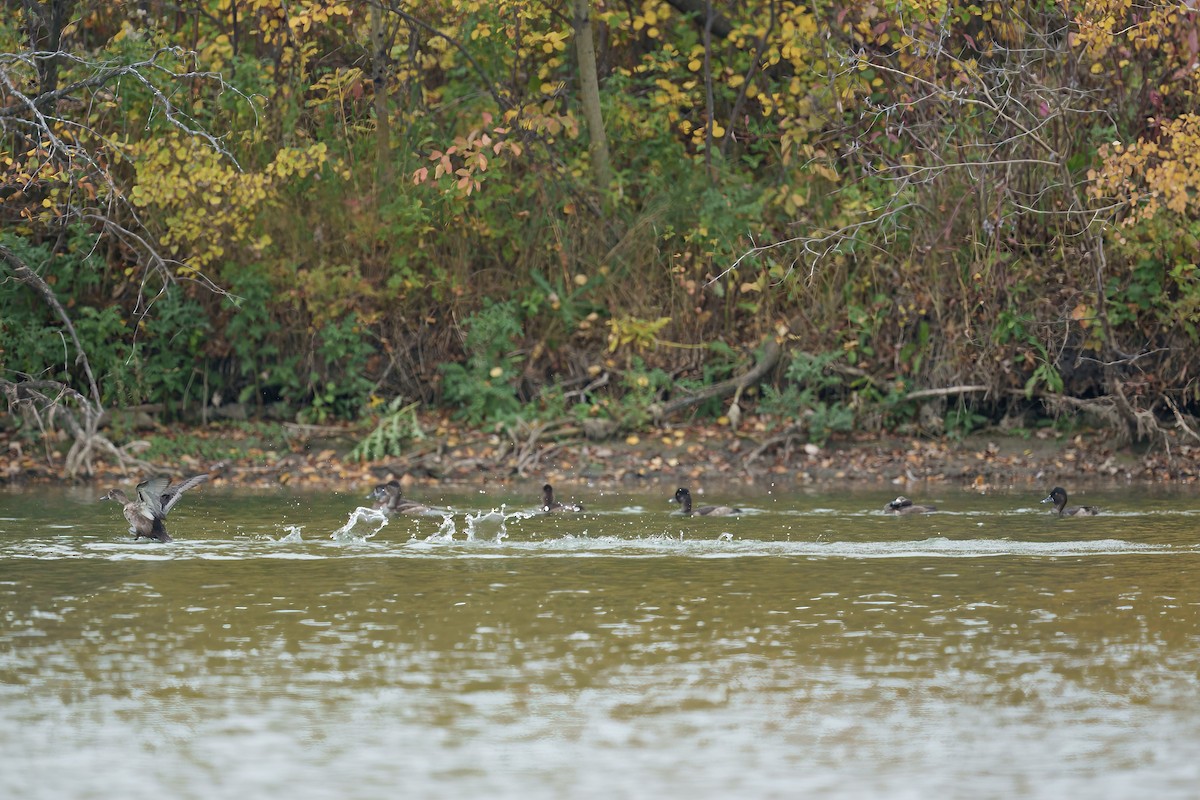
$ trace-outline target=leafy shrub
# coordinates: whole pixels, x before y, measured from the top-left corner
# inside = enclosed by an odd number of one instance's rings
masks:
[[[948,436],[952,439],[961,440],[969,434],[985,425],[988,421],[987,417],[960,403],[960,404],[947,412],[945,418],[945,429]]]
[[[367,401],[374,384],[367,375],[367,362],[374,351],[372,345],[364,336],[364,329],[354,313],[340,321],[326,325],[320,333],[315,354],[316,365],[310,375],[311,398],[309,407],[302,412],[302,419],[323,422],[332,417],[344,419],[354,418]]]
[[[153,305],[146,319],[144,343],[137,347],[141,387],[148,402],[161,403],[170,416],[176,409],[183,411],[192,400],[203,404],[202,390],[204,381],[197,381],[205,344],[211,331],[211,325],[199,304],[185,297],[180,289],[172,289]]]
[[[770,385],[764,387],[763,397],[758,406],[760,413],[779,418],[804,427],[811,441],[823,445],[834,433],[851,430],[856,419],[853,409],[838,402],[830,395],[843,384],[840,377],[828,371],[828,367],[839,358],[837,353],[814,355],[799,353],[792,358],[785,373],[785,382],[782,390]]]
[[[348,455],[349,459],[362,461],[379,459],[388,456],[400,456],[413,439],[423,439],[425,435],[420,425],[416,412],[418,406],[416,402],[402,405],[404,397],[396,397],[388,404],[387,409],[373,430],[352,449]]]
[[[472,425],[495,424],[510,420],[517,415],[521,405],[512,384],[519,373],[521,358],[514,350],[515,343],[523,333],[515,301],[496,302],[488,300],[480,311],[463,321],[466,364],[448,363],[440,366],[444,379],[443,395],[446,401],[457,406],[456,417]]]
[[[642,427],[653,419],[653,406],[661,401],[664,390],[672,386],[672,379],[666,372],[658,368],[647,369],[641,359],[634,356],[631,369],[625,372],[622,378],[622,384],[626,391],[621,397],[612,416],[623,429],[636,429]]]
[[[4,242],[24,261],[40,273],[68,311],[99,388],[102,401],[107,404],[135,404],[148,400],[141,354],[143,343],[131,341],[131,332],[120,306],[92,304],[86,300],[100,282],[104,264],[94,253],[92,240],[81,228],[70,229],[63,247],[53,251],[48,245],[33,245],[20,237],[4,237]],[[81,364],[60,319],[33,290],[13,280],[0,283],[0,366],[6,373],[27,375],[65,382],[86,393],[87,385]]]
[[[235,271],[227,264],[226,270],[234,273],[229,300],[237,308],[224,327],[224,334],[231,355],[233,371],[232,382],[238,389],[238,402],[245,403],[253,398],[261,407],[266,390],[272,387],[297,393],[301,385],[297,374],[298,354],[282,352],[281,344],[285,339],[281,324],[272,314],[276,293],[264,268],[256,264],[248,264]]]

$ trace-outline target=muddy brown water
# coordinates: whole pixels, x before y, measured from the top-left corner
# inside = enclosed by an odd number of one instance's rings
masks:
[[[592,797],[1191,798],[1200,784],[1200,502],[1189,491],[1140,487],[1081,491],[1072,501],[1103,506],[1102,517],[1053,519],[1035,492],[976,495],[938,486],[916,497],[944,509],[933,516],[892,518],[878,512],[894,491],[711,490],[696,502],[738,502],[748,513],[736,518],[686,519],[671,514],[671,486],[631,495],[565,486],[557,494],[588,505],[581,516],[532,515],[538,492],[452,490],[419,499],[446,505],[454,514],[381,521],[356,509],[358,495],[195,491],[171,513],[172,543],[132,542],[118,508],[86,489],[0,493],[0,796],[28,798],[162,798]]]

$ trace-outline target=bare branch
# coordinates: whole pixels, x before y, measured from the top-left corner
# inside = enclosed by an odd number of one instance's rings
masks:
[[[919,390],[911,392],[905,395],[904,400],[911,400],[922,399],[929,397],[941,397],[974,393],[985,393],[991,390],[991,387],[984,385],[960,385],[955,386],[931,389]]]
[[[55,294],[46,282],[5,245],[0,244],[0,259],[9,269],[19,281],[31,287],[54,312],[67,331],[75,347],[77,363],[81,364],[87,379],[92,396],[92,402],[98,411],[102,406],[100,393],[85,350],[80,342],[73,323]]]
[[[850,224],[831,232],[822,235],[800,236],[762,245],[756,245],[741,255],[728,267],[705,283],[709,285],[722,279],[739,267],[744,260],[755,257],[767,252],[794,245],[800,246],[803,252],[812,257],[810,276],[815,268],[815,264],[849,240],[855,240],[855,234],[864,229],[879,226],[911,208],[916,207],[914,203],[907,203],[886,211],[878,216],[856,223]]]
[[[144,59],[129,61],[86,57],[57,48],[0,54],[0,132],[28,152],[28,167],[15,166],[13,174],[30,173],[6,188],[6,197],[22,194],[26,218],[37,220],[49,236],[73,222],[84,222],[100,237],[115,239],[135,254],[144,268],[135,314],[145,315],[153,301],[144,301],[150,272],[161,276],[164,286],[180,278],[196,281],[221,292],[205,275],[175,268],[184,265],[163,255],[120,178],[109,169],[127,146],[92,127],[78,112],[80,95],[107,100],[119,99],[122,86],[148,94],[151,108],[147,126],[157,117],[241,169],[222,137],[213,134],[175,101],[180,88],[206,83],[220,92],[230,91],[246,102],[258,118],[252,99],[216,73],[191,69],[195,55],[180,48],[160,48]],[[83,375],[84,394],[59,381],[0,378],[0,386],[9,406],[44,431],[49,426],[59,426],[73,438],[63,467],[67,475],[91,474],[97,457],[113,457],[123,466],[136,461],[101,434],[104,395],[70,315],[42,275],[10,248],[0,244],[0,270],[32,290],[57,321],[73,352],[68,353],[66,369]],[[34,204],[55,197],[47,216]],[[56,85],[60,75],[70,71],[81,77]]]
[[[60,148],[66,149],[53,132],[51,121],[64,122],[69,121],[46,116],[42,110],[85,89],[96,90],[127,77],[148,90],[166,119],[189,136],[201,139],[241,170],[236,158],[219,140],[174,104],[146,73],[159,73],[171,81],[207,80],[216,83],[222,91],[231,91],[246,101],[257,117],[257,112],[250,97],[226,81],[220,73],[204,71],[174,72],[159,62],[162,57],[169,54],[182,61],[195,55],[176,47],[158,49],[150,58],[126,64],[111,62],[93,62],[65,51],[0,54],[0,82],[18,102],[0,107],[0,119],[18,117],[26,113],[37,122],[41,133],[48,136]],[[6,67],[17,63],[33,66],[37,60],[60,59],[95,72],[87,77],[29,98],[16,87]]]

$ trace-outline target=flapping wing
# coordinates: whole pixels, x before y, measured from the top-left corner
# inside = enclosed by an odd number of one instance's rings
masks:
[[[162,504],[162,514],[164,517],[178,501],[184,492],[210,479],[211,474],[205,473],[187,479],[179,484],[165,489],[161,496]]]
[[[163,505],[163,495],[170,483],[170,479],[165,476],[156,476],[137,484],[137,493],[139,501],[138,513],[149,519],[153,519],[157,516],[162,516],[165,512]]]

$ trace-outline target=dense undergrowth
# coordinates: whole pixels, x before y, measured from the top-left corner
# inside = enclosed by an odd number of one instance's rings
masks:
[[[760,413],[817,441],[850,429],[962,433],[1003,419],[1019,426],[1087,411],[1124,438],[1156,438],[1173,425],[1186,432],[1197,404],[1199,125],[1196,118],[1195,13],[1179,3],[1059,2],[952,4],[914,0],[893,4],[712,3],[671,2],[592,3],[611,184],[597,185],[572,36],[573,3],[481,2],[359,3],[208,0],[197,4],[83,2],[9,3],[0,34],[10,88],[0,88],[5,123],[0,242],[43,276],[70,314],[108,407],[154,406],[168,422],[247,414],[313,422],[364,420],[363,456],[387,454],[420,434],[416,410],[446,407],[468,425],[501,429],[555,422],[601,436],[650,424],[669,402],[747,372],[773,339],[783,352],[759,382],[686,407],[689,414]],[[20,125],[19,85],[31,97],[51,79],[40,51],[61,47],[53,85],[84,79],[101,59],[138,60],[173,47],[171,73],[218,72],[236,92],[185,79],[190,131],[155,111],[164,77],[78,89],[53,101],[54,131],[94,156],[92,173]],[[4,376],[82,383],[81,364],[54,311],[24,284],[0,284],[0,365]],[[150,259],[112,227],[141,234],[165,260]],[[66,11],[59,41],[47,43],[48,13]]]

